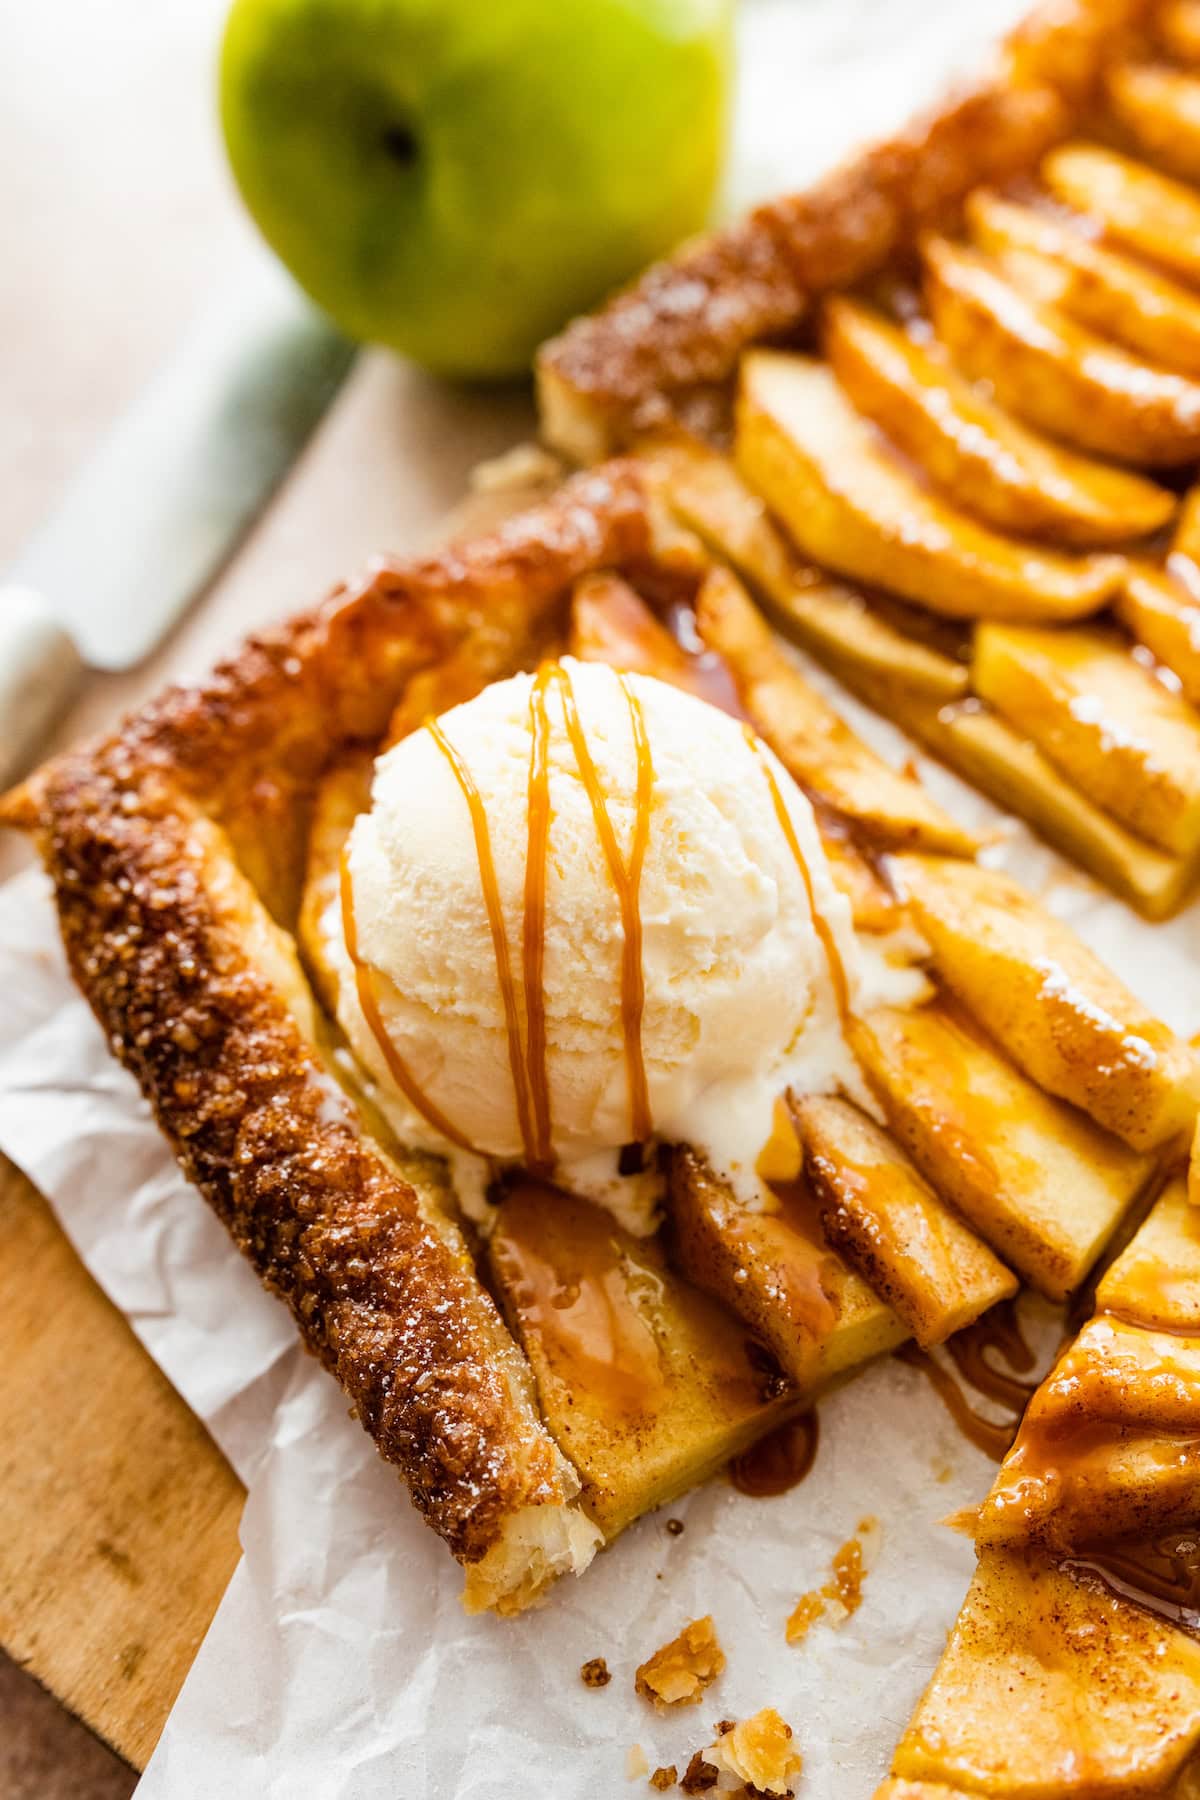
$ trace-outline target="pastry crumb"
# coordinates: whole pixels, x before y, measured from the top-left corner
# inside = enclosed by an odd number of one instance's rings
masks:
[[[723,1768],[752,1789],[763,1794],[784,1796],[792,1793],[792,1781],[802,1770],[802,1758],[795,1744],[792,1729],[774,1707],[766,1707],[734,1727],[708,1748],[704,1755],[713,1758],[718,1769]]]
[[[733,1730],[738,1721],[731,1719],[722,1719],[715,1722],[713,1728],[718,1735],[722,1736]]]
[[[631,1781],[639,1779],[645,1776],[650,1768],[646,1754],[641,1745],[636,1743],[628,1749],[626,1757],[626,1778]]]
[[[705,1760],[703,1753],[698,1750],[692,1757],[679,1784],[685,1794],[693,1795],[706,1792],[716,1787],[719,1777],[719,1770],[715,1765]]]
[[[676,1785],[678,1777],[676,1764],[657,1767],[649,1779],[649,1785],[654,1789],[660,1792],[664,1792]]]
[[[661,1647],[636,1670],[635,1691],[661,1708],[696,1703],[725,1668],[726,1660],[717,1638],[711,1616],[705,1616],[686,1625],[677,1637]]]
[[[861,1604],[865,1573],[861,1541],[856,1537],[852,1537],[839,1547],[832,1560],[832,1579],[823,1590],[830,1606],[840,1609],[839,1623],[857,1611]]]
[[[803,1642],[811,1628],[825,1613],[825,1603],[820,1590],[813,1590],[801,1595],[787,1621],[785,1629],[786,1642],[793,1646]]]
[[[584,1685],[590,1688],[601,1688],[609,1684],[612,1678],[605,1657],[598,1656],[585,1661],[580,1667],[580,1677]]]
[[[856,1612],[861,1604],[863,1583],[878,1548],[880,1529],[877,1520],[868,1516],[859,1522],[858,1535],[845,1540],[832,1558],[830,1579],[821,1586],[800,1596],[785,1626],[785,1637],[788,1644],[794,1646],[804,1641],[813,1625],[823,1618],[835,1625],[841,1625]]]

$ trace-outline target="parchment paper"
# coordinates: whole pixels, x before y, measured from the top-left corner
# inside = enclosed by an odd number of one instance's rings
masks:
[[[644,1520],[537,1612],[515,1621],[465,1618],[459,1605],[460,1573],[354,1423],[338,1388],[300,1352],[286,1311],[263,1293],[215,1220],[178,1173],[140,1098],[67,978],[43,880],[27,874],[0,893],[0,1145],[51,1199],[80,1254],[173,1383],[211,1429],[249,1487],[239,1566],[138,1792],[146,1800],[368,1800],[533,1795],[578,1800],[649,1790],[625,1775],[629,1747],[641,1744],[649,1766],[686,1760],[712,1739],[712,1721],[775,1704],[792,1724],[805,1759],[803,1800],[868,1800],[935,1660],[971,1575],[971,1547],[936,1522],[986,1491],[992,1466],[961,1439],[917,1372],[887,1360],[822,1403],[820,1457],[805,1485],[778,1500],[752,1501],[717,1480],[670,1509],[686,1530],[669,1536],[662,1514]],[[856,138],[890,129],[972,47],[1017,13],[1013,0],[760,2],[747,10],[736,189],[743,196],[809,177]],[[1200,908],[1167,926],[1147,927],[1015,828],[995,854],[1071,921],[1169,1023],[1189,1034],[1200,1025]],[[633,1668],[690,1617],[712,1611],[730,1666],[701,1706],[663,1718],[633,1695]],[[861,1610],[839,1631],[819,1624],[801,1648],[786,1647],[783,1625],[799,1593],[826,1579],[833,1551],[870,1514],[882,1528]],[[932,790],[965,819],[999,816],[942,770],[923,768]],[[910,753],[902,737],[841,696],[862,733],[898,762]],[[614,1675],[607,1689],[586,1690],[577,1669],[602,1654]]]

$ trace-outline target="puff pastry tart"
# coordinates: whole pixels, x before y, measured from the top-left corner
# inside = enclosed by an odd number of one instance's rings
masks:
[[[1200,863],[1200,505],[1191,488],[1200,449],[1200,81],[1193,8],[1183,0],[1068,0],[1034,15],[998,52],[987,78],[807,193],[785,197],[680,253],[542,349],[538,371],[545,436],[579,461],[635,444],[658,465],[673,506],[746,579],[777,622],[854,691],[1151,918],[1167,917],[1193,892]]]

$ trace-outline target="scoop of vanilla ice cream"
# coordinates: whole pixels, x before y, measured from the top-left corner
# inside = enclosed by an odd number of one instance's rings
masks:
[[[748,1198],[761,1191],[754,1165],[771,1132],[776,1099],[789,1087],[812,1092],[858,1082],[843,1036],[831,960],[813,921],[805,879],[778,815],[770,769],[854,999],[862,968],[847,903],[832,882],[809,804],[778,761],[726,714],[661,682],[569,659],[562,664],[621,857],[628,864],[635,831],[639,767],[633,709],[640,711],[653,775],[639,895],[644,1001],[640,1038],[653,1136],[693,1145]],[[479,1155],[510,1165],[526,1161],[513,1061],[530,1055],[524,955],[535,678],[522,674],[494,685],[438,721],[445,743],[423,728],[388,750],[376,767],[371,807],[353,825],[346,866],[359,965],[370,965],[378,1018],[394,1052],[389,1059],[360,1004],[344,943],[341,1024],[401,1137],[445,1151],[447,1137],[429,1121],[433,1112]],[[556,1177],[648,1228],[644,1198],[617,1177],[617,1152],[635,1136],[622,1004],[623,915],[589,790],[567,728],[562,688],[553,680],[544,685],[549,820],[545,862],[544,949],[545,1076]],[[511,976],[507,1016],[472,813],[446,744],[478,794]],[[397,1055],[426,1106],[415,1108],[395,1077]]]

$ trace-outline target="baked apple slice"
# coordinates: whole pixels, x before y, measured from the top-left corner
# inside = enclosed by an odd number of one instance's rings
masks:
[[[696,626],[703,641],[720,656],[733,675],[742,702],[753,723],[799,784],[831,805],[880,846],[898,848],[907,844],[951,854],[974,855],[982,841],[957,823],[936,804],[915,777],[896,770],[865,745],[810,684],[780,646],[740,583],[726,570],[717,569],[705,579],[696,601]]]
[[[811,1096],[793,1102],[793,1115],[804,1153],[804,1176],[816,1202],[826,1236],[864,1276],[878,1295],[889,1303],[923,1348],[939,1343],[1017,1291],[1017,1279],[943,1201],[884,1132],[856,1106],[839,1098]]]
[[[892,626],[855,590],[836,582],[801,561],[771,519],[761,499],[746,484],[730,461],[704,446],[674,445],[653,453],[669,502],[681,518],[768,603],[775,621],[832,666],[856,669],[942,702],[965,695],[969,679],[963,662]]]
[[[1113,70],[1107,82],[1107,99],[1112,112],[1134,144],[1150,161],[1191,182],[1200,177],[1200,80],[1184,71],[1155,63],[1129,63]]]
[[[1189,861],[1154,848],[1143,838],[1125,828],[1081,793],[1028,738],[1018,733],[991,709],[974,700],[938,712],[925,739],[973,784],[1032,824],[1054,847],[1086,867],[1151,920],[1167,917],[1179,906],[1193,882],[1195,868]]]
[[[785,605],[772,608],[777,625],[811,651],[851,688],[868,687],[874,692],[909,696],[917,703],[934,709],[967,696],[970,678],[966,662],[898,629],[858,592],[835,582],[794,589]]]
[[[1200,0],[1168,0],[1159,8],[1156,23],[1157,36],[1167,54],[1181,63],[1200,63]]]
[[[1145,535],[1165,525],[1174,511],[1174,497],[1145,479],[1073,453],[1029,431],[964,378],[943,358],[873,310],[851,299],[836,299],[826,305],[824,343],[834,374],[856,407],[906,453],[958,504],[994,526],[1022,535],[1046,535],[1073,546],[1105,545]],[[1200,305],[1195,305],[1195,367],[1200,370]]]
[[[827,1241],[813,1197],[796,1182],[783,1191],[778,1212],[750,1211],[691,1150],[681,1146],[671,1153],[669,1212],[675,1258],[688,1279],[729,1306],[773,1354],[798,1387],[809,1397],[837,1377],[902,1343],[910,1333],[899,1317]]]
[[[1194,706],[1200,706],[1200,600],[1194,599],[1172,574],[1150,564],[1131,564],[1121,593],[1114,602],[1114,611],[1131,635],[1151,652],[1155,660],[1177,677],[1183,697]]]
[[[977,1517],[973,1535],[981,1546],[1032,1544],[1057,1554],[1069,1554],[1107,1543],[1196,1525],[1200,1510],[1200,1339],[1172,1330],[1150,1330],[1103,1314],[1089,1321],[1030,1400],[1016,1438]]]
[[[958,1792],[1001,1800],[1099,1800],[1104,1797],[1164,1795],[1200,1743],[1200,1643],[1112,1591],[1085,1571],[1060,1568],[1043,1556],[989,1551],[983,1554],[943,1656],[894,1755],[893,1780],[880,1791],[891,1800],[957,1800]]]
[[[719,655],[686,649],[624,578],[609,571],[584,577],[573,589],[569,641],[569,652],[582,661],[600,661],[618,669],[645,674],[686,691],[738,717],[745,717],[734,679]]]
[[[1190,858],[1200,847],[1200,714],[1129,655],[1127,644],[1110,631],[1075,629],[1059,632],[985,625],[976,632],[972,669],[973,689],[1035,743],[1094,802],[1160,847]]]
[[[1011,1266],[1048,1298],[1062,1300],[1079,1288],[1148,1178],[1154,1162],[1102,1130],[1074,1108],[1044,1092],[991,1044],[969,1020],[943,1003],[907,1010],[878,1008],[852,1024],[851,1044],[892,1133],[930,1183]]]
[[[996,259],[1010,277],[1036,299],[1050,303],[1080,323],[1169,368],[1190,376],[1200,376],[1200,299],[1181,284],[1134,259],[1107,248],[1047,212],[1011,202],[985,189],[970,195],[966,209],[971,235],[978,247]],[[1151,490],[1169,508],[1169,495],[1151,485]]]
[[[965,861],[908,855],[889,858],[889,866],[931,947],[937,974],[972,1016],[1040,1087],[1074,1104],[1134,1148],[1145,1151],[1191,1134],[1200,1093],[1196,1054],[1146,1008],[1069,927],[1044,910],[1017,882],[1002,874]]]
[[[506,1319],[525,1351],[533,1371],[542,1416],[555,1440],[581,1474],[585,1506],[608,1541],[643,1513],[699,1483],[796,1408],[796,1393],[748,1354],[745,1330],[734,1317],[668,1269],[656,1241],[633,1238],[600,1207],[525,1179],[504,1197],[487,1248],[488,1269]]]
[[[762,500],[746,485],[729,459],[698,441],[682,440],[652,447],[650,462],[668,503],[681,520],[760,592],[784,604],[794,588],[823,581],[818,572],[800,562],[789,543],[772,521]]]
[[[1097,221],[1108,238],[1195,285],[1200,279],[1200,194],[1183,184],[1113,150],[1086,143],[1068,143],[1049,152],[1041,164],[1041,176],[1056,199]]]
[[[1187,1182],[1182,1176],[1169,1181],[1134,1237],[1101,1279],[1096,1292],[1096,1310],[1149,1327],[1200,1336],[1200,1214],[1189,1200]]]
[[[989,382],[997,401],[1030,424],[1078,446],[1123,462],[1166,467],[1187,463],[1200,455],[1200,386],[1175,373],[1145,363],[1078,324],[1056,307],[1037,302],[1006,278],[1001,266],[969,248],[935,237],[924,245],[925,294],[936,332],[962,370],[973,380]]]
[[[810,358],[772,351],[754,351],[742,359],[734,450],[740,471],[771,508],[804,554],[843,575],[878,584],[950,618],[1070,620],[1097,611],[1119,583],[1121,565],[1118,558],[1099,556],[1073,558],[997,535],[926,490],[886,449],[869,424],[855,412],[827,367]]]
[[[1192,592],[1200,596],[1200,487],[1194,486],[1185,494],[1181,503],[1168,559],[1168,565]]]

